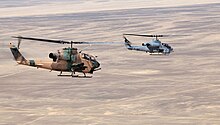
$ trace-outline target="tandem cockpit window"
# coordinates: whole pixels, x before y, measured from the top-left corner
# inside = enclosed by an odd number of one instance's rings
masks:
[[[153,42],[157,43],[161,43],[161,41],[160,40],[156,40]]]
[[[90,60],[90,56],[87,54],[82,53],[84,54],[81,56],[85,59]]]
[[[83,56],[82,57],[87,60],[96,60],[95,57],[91,56],[87,54],[83,53]]]
[[[161,44],[165,46],[167,46],[165,47],[170,46],[168,44],[164,43]]]

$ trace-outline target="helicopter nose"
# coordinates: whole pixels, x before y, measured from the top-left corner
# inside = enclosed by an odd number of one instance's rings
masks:
[[[96,69],[100,67],[100,63],[97,61],[92,61],[92,64],[93,66],[90,72],[90,73],[94,73],[92,72],[96,71],[100,69]]]
[[[99,66],[100,68],[100,63],[98,61],[94,61],[93,64],[94,69],[98,68]]]
[[[93,69],[99,68],[100,67],[100,63],[96,60],[93,60],[92,63]]]
[[[173,48],[171,48],[170,51],[173,52],[174,52]]]

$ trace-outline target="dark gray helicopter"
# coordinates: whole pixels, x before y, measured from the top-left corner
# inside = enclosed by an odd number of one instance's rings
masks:
[[[167,55],[171,53],[172,51],[173,53],[173,48],[169,45],[166,43],[162,43],[159,39],[158,37],[167,37],[172,35],[148,35],[132,34],[123,34],[123,36],[125,40],[125,45],[128,50],[145,51],[143,52],[150,53],[150,55],[154,54],[158,54]],[[146,42],[142,43],[142,46],[133,46],[131,42],[125,37],[126,35],[135,36],[147,37],[151,37],[155,38],[153,39],[149,42]]]

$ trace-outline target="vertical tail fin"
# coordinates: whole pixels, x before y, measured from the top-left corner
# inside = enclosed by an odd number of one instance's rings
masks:
[[[18,64],[22,64],[27,65],[28,63],[28,62],[23,56],[18,49],[18,48],[10,43],[10,49],[13,55],[15,60],[16,60]]]
[[[125,42],[125,46],[129,49],[132,47],[131,44],[131,43],[124,35]]]

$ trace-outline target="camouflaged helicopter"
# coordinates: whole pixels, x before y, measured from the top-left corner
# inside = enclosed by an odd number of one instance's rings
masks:
[[[158,37],[162,37],[175,36],[173,35],[148,35],[132,34],[123,34],[123,36],[125,40],[125,45],[128,50],[145,51],[143,52],[150,53],[150,55],[156,54],[157,55],[167,55],[171,53],[172,51],[173,53],[173,48],[169,45],[166,43],[162,43],[159,39]],[[125,37],[126,35],[133,36],[149,37],[153,37],[156,39],[153,39],[149,42],[142,43],[142,46],[133,46],[131,42]]]
[[[73,44],[90,44],[93,42],[76,42],[70,41],[72,42],[59,40],[43,39],[39,38],[25,37],[20,36],[14,37],[13,35],[13,38],[17,38],[18,39],[18,43],[17,47],[11,43],[10,44],[10,49],[14,57],[18,64],[30,66],[39,68],[48,69],[51,71],[60,71],[60,74],[57,76],[65,76],[80,77],[84,77],[91,78],[91,76],[86,76],[87,73],[93,74],[94,71],[97,71],[101,69],[100,67],[100,63],[96,60],[96,57],[85,53],[79,52],[78,53],[77,48],[73,48]],[[49,61],[35,60],[28,60],[21,54],[19,50],[20,44],[22,39],[39,41],[46,42],[55,43],[66,44],[70,44],[71,46],[67,48],[63,48],[62,51],[57,50],[59,51],[56,53],[49,53],[49,58],[53,60]],[[84,74],[84,76],[75,75],[76,71]],[[69,72],[72,74],[70,75],[62,75],[63,72]]]

